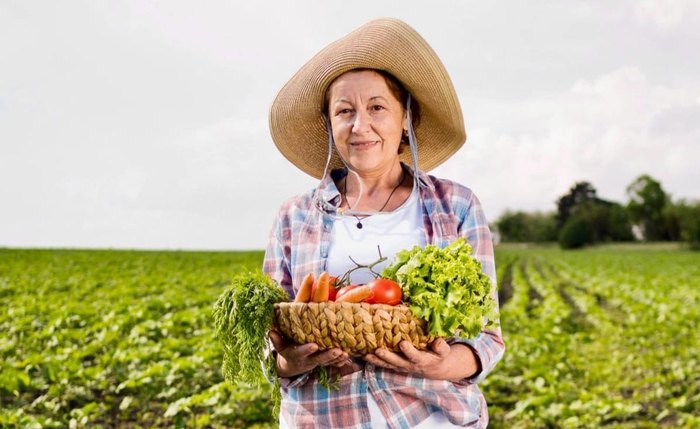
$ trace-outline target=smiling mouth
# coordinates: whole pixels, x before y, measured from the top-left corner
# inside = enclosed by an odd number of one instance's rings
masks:
[[[378,141],[361,141],[359,142],[350,142],[350,146],[356,149],[362,150],[363,149],[367,149],[379,143]]]

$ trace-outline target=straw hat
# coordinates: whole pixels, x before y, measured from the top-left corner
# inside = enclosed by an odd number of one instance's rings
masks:
[[[325,93],[330,84],[339,76],[353,69],[364,68],[385,70],[397,78],[420,104],[420,123],[415,129],[418,145],[419,168],[427,172],[445,161],[461,147],[466,139],[466,134],[460,105],[453,85],[444,66],[428,43],[412,28],[400,20],[384,18],[371,21],[326,47],[307,62],[282,88],[275,99],[270,110],[269,124],[272,137],[277,147],[288,160],[305,172],[318,179],[322,176],[328,152],[328,137],[322,113]],[[334,150],[330,168],[342,167],[342,163]],[[403,162],[412,165],[410,151],[404,151],[400,156]]]

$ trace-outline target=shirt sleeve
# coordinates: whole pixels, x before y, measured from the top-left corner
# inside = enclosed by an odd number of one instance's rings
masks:
[[[475,258],[481,263],[483,272],[492,280],[492,296],[498,307],[497,282],[492,238],[486,217],[476,196],[472,194],[463,221],[459,226],[459,234],[466,239],[473,249]],[[505,347],[500,326],[492,329],[485,329],[473,339],[455,337],[448,342],[453,343],[462,343],[468,345],[475,353],[481,369],[473,376],[463,381],[467,383],[476,383],[483,381],[501,359],[505,351]]]
[[[283,220],[283,216],[281,212],[276,218],[268,239],[263,262],[263,271],[279,284],[288,294],[291,300],[294,296],[290,266],[290,240],[285,239]]]
[[[282,211],[275,220],[273,227],[269,235],[268,241],[263,262],[263,271],[278,283],[288,294],[291,300],[295,295],[290,268],[290,240],[285,238],[285,230]],[[279,377],[280,384],[283,388],[294,387],[304,384],[308,379],[311,372],[307,372],[291,378]],[[268,339],[266,348],[264,352],[266,358],[272,352],[276,357],[276,353],[273,349],[272,344]],[[269,374],[265,372],[266,377],[272,384],[275,374]]]

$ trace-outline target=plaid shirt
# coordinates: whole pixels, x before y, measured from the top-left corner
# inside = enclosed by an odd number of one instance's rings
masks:
[[[294,427],[370,428],[370,417],[366,402],[366,393],[372,394],[391,428],[408,428],[418,424],[439,409],[454,424],[484,429],[488,422],[486,402],[477,385],[494,367],[501,358],[505,348],[499,328],[483,331],[474,339],[452,338],[447,341],[466,343],[475,351],[482,370],[474,376],[457,383],[441,380],[430,380],[365,364],[364,369],[342,377],[339,390],[329,391],[319,385],[311,372],[292,379],[281,379],[282,395],[281,415]],[[316,191],[320,198],[315,199],[313,192],[291,198],[282,205],[270,235],[262,269],[279,283],[293,299],[304,276],[311,271],[317,275],[325,270],[336,208],[340,205],[341,195],[328,174]],[[495,265],[490,231],[478,199],[469,189],[453,182],[433,177],[418,172],[426,242],[443,247],[460,237],[466,238],[474,250],[475,257],[481,262],[483,271],[496,283]],[[343,170],[335,170],[333,175],[344,174]],[[495,287],[492,295],[497,299]]]

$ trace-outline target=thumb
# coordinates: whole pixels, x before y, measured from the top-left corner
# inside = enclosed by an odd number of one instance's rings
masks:
[[[281,336],[278,332],[272,330],[268,332],[268,336],[269,338],[272,343],[274,349],[279,352],[283,347],[284,349],[284,342]]]
[[[439,355],[444,357],[448,355],[451,349],[450,345],[444,340],[444,339],[440,338],[433,341],[432,345],[431,345],[434,352]]]

